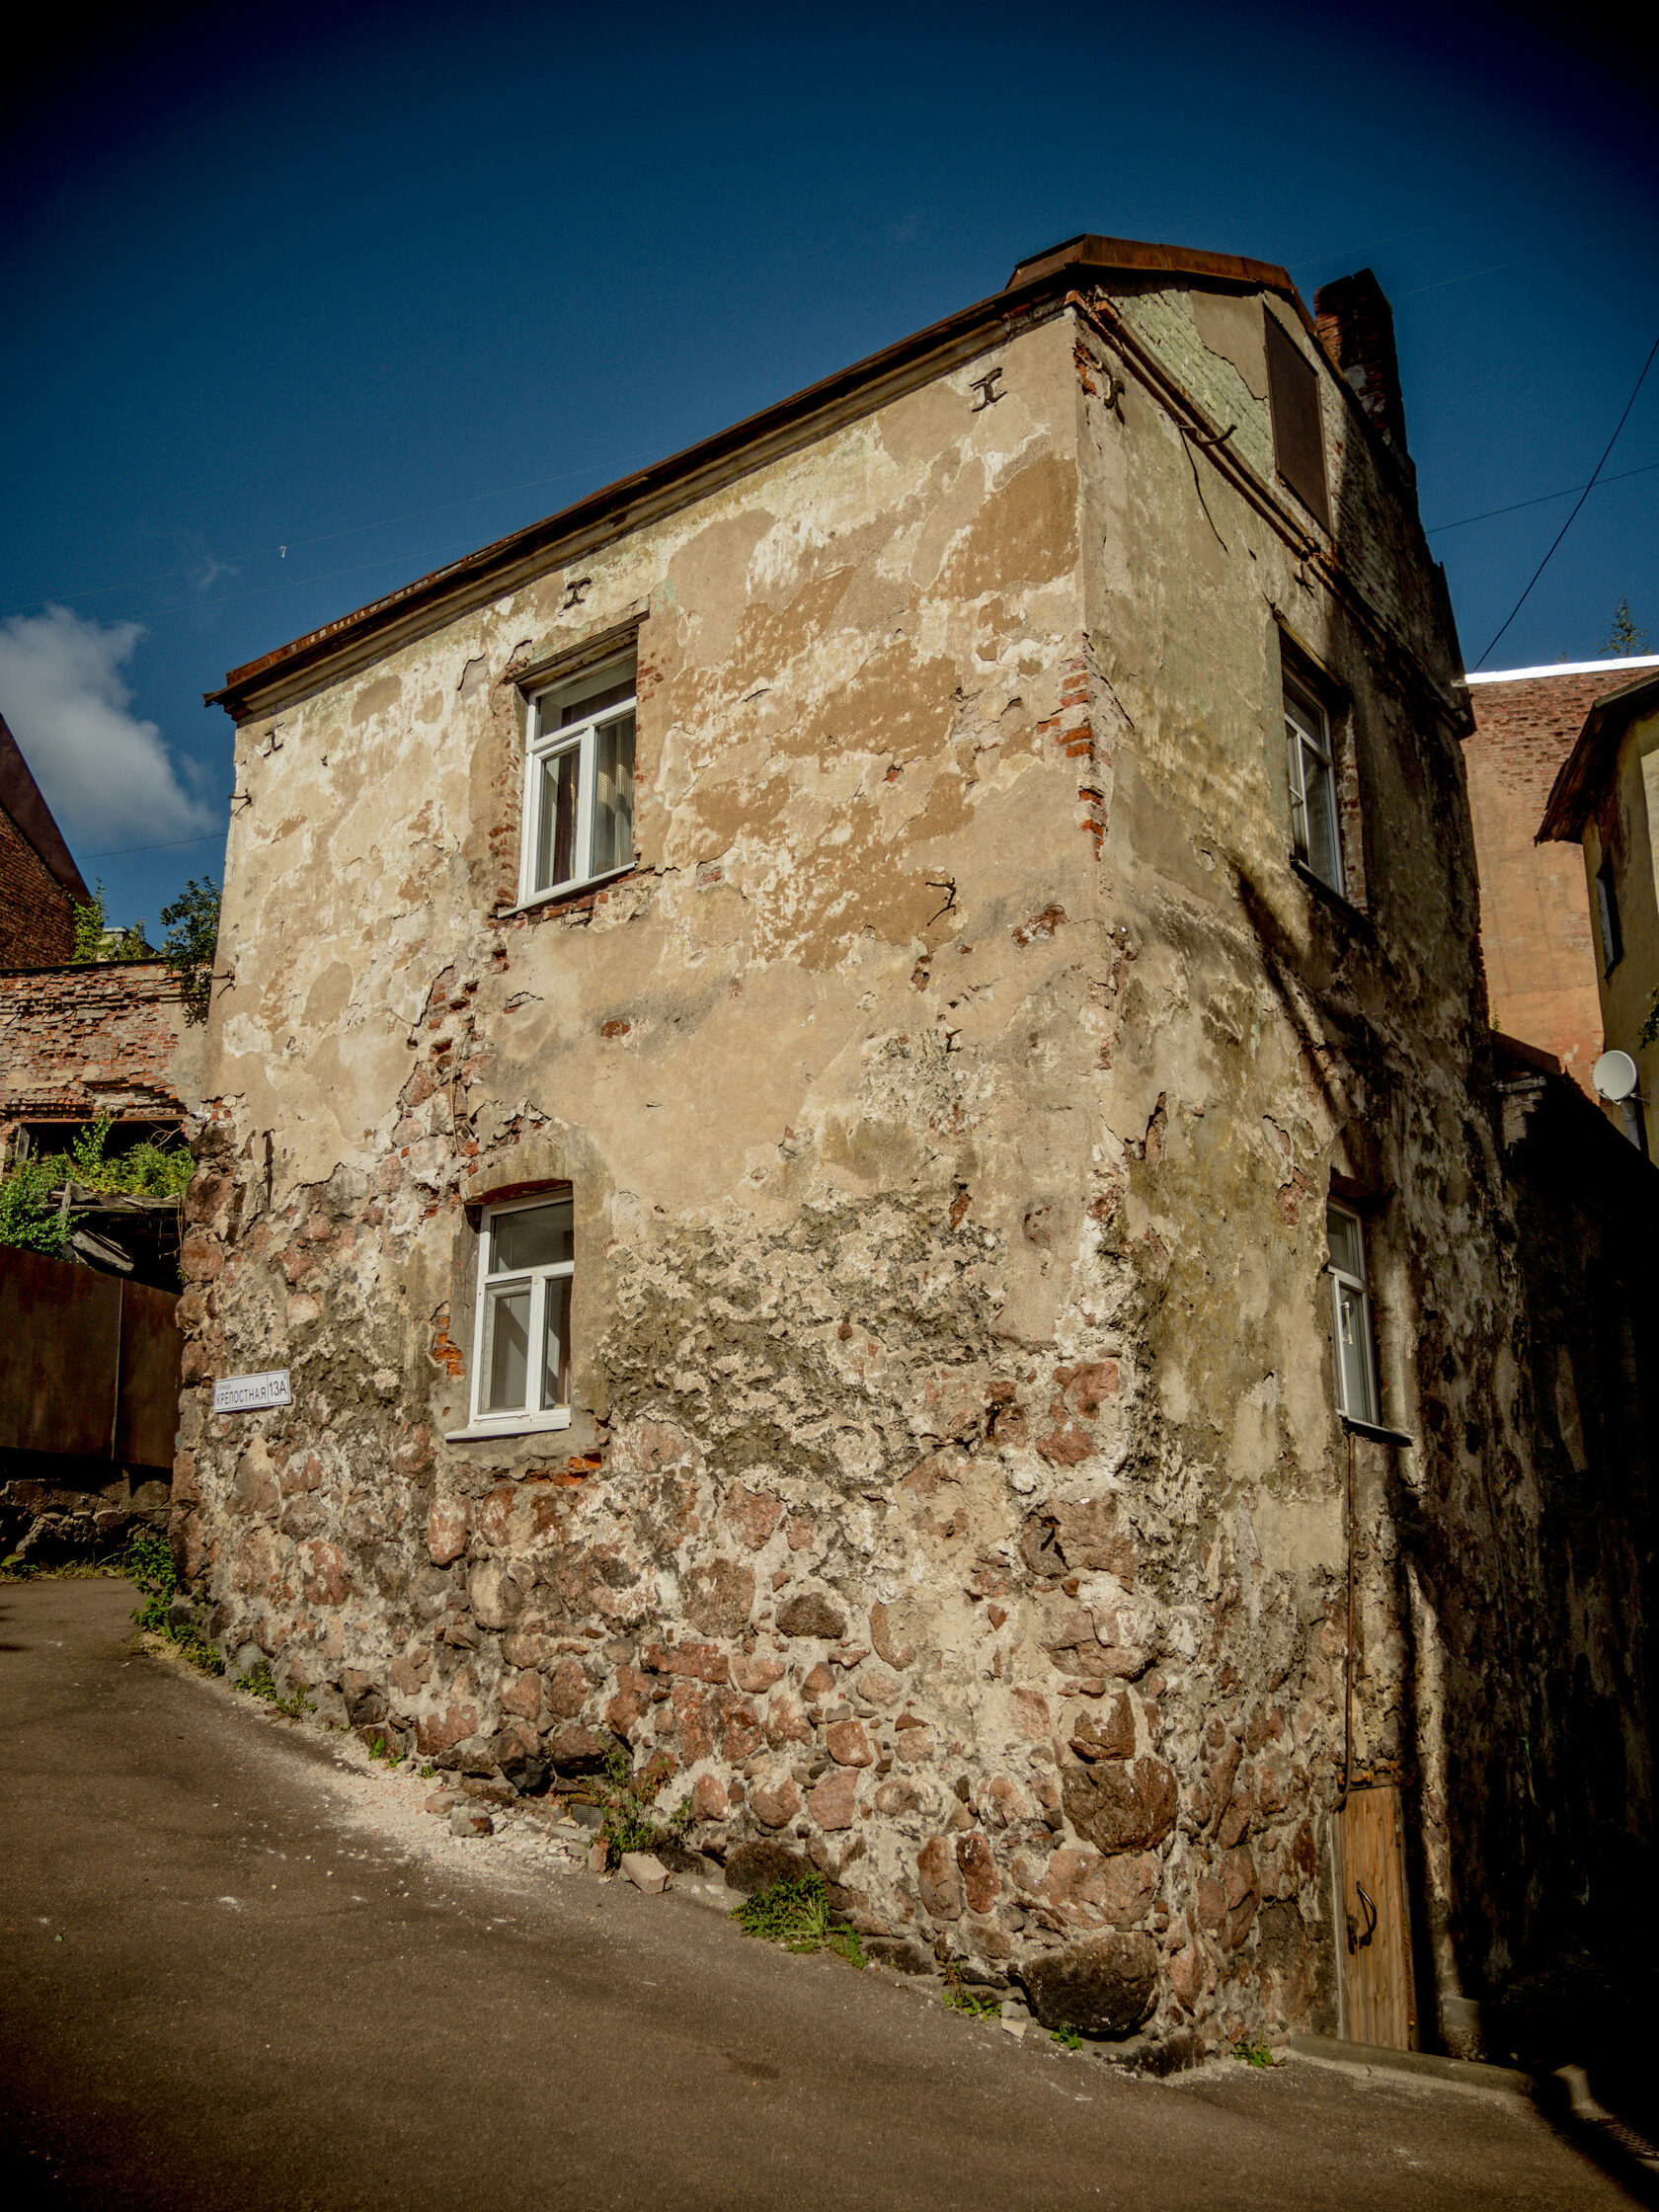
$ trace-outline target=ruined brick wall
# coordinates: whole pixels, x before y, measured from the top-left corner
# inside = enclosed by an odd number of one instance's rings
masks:
[[[1492,1018],[1498,1029],[1554,1055],[1588,1095],[1590,1067],[1604,1047],[1595,954],[1582,855],[1569,845],[1535,843],[1551,784],[1575,742],[1594,699],[1620,680],[1616,663],[1604,672],[1471,682],[1469,694],[1477,728],[1464,744],[1464,757],[1481,888],[1481,933]]]
[[[69,895],[5,810],[0,807],[0,966],[44,966],[67,960],[74,949],[74,915]]]
[[[580,1769],[616,1741],[672,1761],[699,1848],[736,1868],[809,1857],[833,1878],[878,1951],[1091,1988],[1119,2029],[1205,2040],[1336,2018],[1326,1821],[1342,1763],[1345,1440],[1333,1411],[1322,1205],[1333,1172],[1373,1194],[1386,1418],[1455,1440],[1506,1386],[1515,1281],[1494,1259],[1501,1183],[1468,1071],[1485,1021],[1451,646],[1415,520],[1333,378],[1326,419],[1337,542],[1316,544],[1272,479],[1259,296],[1134,283],[1022,328],[716,487],[245,721],[221,942],[237,980],[216,1001],[181,1324],[189,1331],[175,1540],[226,1644],[256,1643],[326,1704],[465,1770]],[[596,895],[514,911],[524,669],[639,621],[639,865]],[[1441,1704],[1403,1525],[1468,1477],[1457,1457],[1358,1443],[1358,1772],[1422,1790],[1441,1966],[1454,1988]],[[477,1193],[557,1177],[577,1204],[574,1420],[562,1436],[465,1440]],[[1279,626],[1342,684],[1361,909],[1316,892],[1289,866]],[[294,1406],[239,1420],[208,1411],[213,1376],[290,1367]]]
[[[204,1031],[186,1023],[179,981],[159,960],[61,967],[35,972],[0,972],[0,1152],[20,1123],[42,1121],[79,1125],[107,1114],[119,1120],[180,1121],[198,1101]]]

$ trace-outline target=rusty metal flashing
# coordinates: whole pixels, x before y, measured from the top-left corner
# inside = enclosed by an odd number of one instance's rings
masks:
[[[1085,234],[1080,234],[1018,264],[1008,279],[1008,290],[1066,274],[1074,284],[1080,276],[1132,274],[1200,276],[1242,290],[1276,292],[1292,304],[1310,338],[1318,345],[1316,327],[1285,268],[1246,257]]]
[[[204,695],[205,703],[222,705],[238,722],[304,694],[307,678],[325,664],[332,679],[383,653],[387,638],[417,634],[440,605],[446,618],[548,573],[773,459],[978,356],[1012,333],[1063,311],[1060,286],[1045,279],[1016,293],[995,294],[682,451],[591,494],[571,507],[472,553],[228,673],[224,687]]]
[[[1535,841],[1580,841],[1604,776],[1616,759],[1619,746],[1631,719],[1646,705],[1659,706],[1659,674],[1647,674],[1594,700],[1578,738],[1554,779]]]
[[[1325,368],[1331,366],[1305,306],[1284,269],[1248,258],[1082,235],[1018,266],[1007,287],[694,444],[228,672],[224,686],[203,696],[239,722],[291,703],[380,657],[390,647],[565,565],[934,378],[1070,308],[1083,312],[1101,336],[1129,356],[1181,428],[1199,433],[1209,457],[1299,554],[1334,579],[1339,572],[1313,529],[1292,518],[1282,499],[1220,441],[1224,434],[1112,310],[1103,328],[1103,295],[1078,292],[1076,282],[1113,275],[1168,275],[1282,296],[1295,310]],[[1419,667],[1419,680],[1461,731],[1469,713]],[[1355,393],[1332,367],[1331,377],[1368,438],[1379,438]],[[1343,578],[1341,592],[1352,604],[1365,605],[1352,579]],[[1379,625],[1366,605],[1367,628]]]

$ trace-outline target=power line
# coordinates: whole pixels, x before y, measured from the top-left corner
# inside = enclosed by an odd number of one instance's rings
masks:
[[[1625,406],[1591,478],[1514,607],[1475,665],[1479,668],[1489,656],[1515,619],[1594,488],[1631,411],[1654,358],[1659,355],[1659,337],[1656,337]]]
[[[1553,494],[1542,495],[1425,529],[1425,535],[1430,537],[1485,519],[1503,515],[1592,489],[1591,484],[1565,488]],[[1659,460],[1633,469],[1603,477],[1600,482],[1603,486],[1629,479],[1659,469]]]
[[[195,838],[122,848],[111,848],[83,855],[84,859],[93,860],[103,857],[110,857],[171,849],[181,849],[223,838],[226,831],[219,830]]]

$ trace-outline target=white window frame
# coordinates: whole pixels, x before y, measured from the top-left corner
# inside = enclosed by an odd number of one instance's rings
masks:
[[[528,907],[624,873],[636,864],[630,806],[630,838],[627,858],[595,873],[592,862],[595,764],[598,739],[609,726],[632,716],[637,721],[637,655],[630,651],[581,673],[540,687],[527,700],[525,768],[522,786],[519,908]],[[572,874],[549,886],[535,883],[541,774],[546,764],[567,751],[577,753],[579,762]],[[579,684],[600,695],[631,672],[636,678],[628,695],[565,726],[541,730],[544,702],[554,702]]]
[[[491,1272],[492,1225],[503,1216],[569,1200],[569,1190],[552,1189],[529,1197],[483,1208],[480,1213],[468,1427],[450,1434],[446,1441],[544,1432],[569,1427],[572,1416],[570,1403],[551,1408],[522,1408],[492,1412],[483,1410],[485,1339],[490,1291],[525,1281],[530,1287],[526,1395],[530,1393],[540,1370],[540,1347],[544,1340],[547,1286],[552,1280],[574,1280],[575,1259],[533,1268]]]
[[[1293,850],[1299,861],[1339,896],[1347,897],[1337,785],[1337,761],[1329,712],[1309,687],[1287,669],[1281,677],[1286,732]],[[1335,873],[1327,877],[1314,860],[1312,829],[1306,771],[1306,753],[1311,751],[1324,767],[1324,813]]]
[[[1373,1305],[1369,1283],[1365,1221],[1355,1209],[1333,1198],[1327,1201],[1327,1215],[1338,1214],[1353,1224],[1360,1251],[1361,1271],[1358,1276],[1338,1265],[1327,1243],[1326,1271],[1331,1279],[1334,1369],[1338,1409],[1349,1419],[1372,1428],[1381,1426],[1381,1405],[1377,1364]],[[1348,1402],[1348,1378],[1343,1353],[1345,1315],[1356,1315],[1360,1332],[1368,1404],[1359,1408]],[[1352,1303],[1344,1301],[1345,1290]]]

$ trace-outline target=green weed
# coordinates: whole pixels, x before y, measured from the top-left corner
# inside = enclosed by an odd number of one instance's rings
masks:
[[[1080,2051],[1083,2046],[1083,2040],[1079,2031],[1068,2025],[1051,2030],[1053,2040],[1067,2050],[1073,2052]]]
[[[59,1257],[66,1247],[71,1223],[53,1194],[70,1182],[104,1193],[182,1198],[195,1168],[191,1153],[180,1144],[159,1145],[146,1141],[110,1159],[104,1155],[113,1121],[108,1115],[80,1129],[67,1151],[29,1155],[0,1174],[0,1243]]]
[[[178,1590],[176,1569],[171,1546],[163,1535],[142,1526],[131,1533],[125,1556],[124,1571],[140,1592],[141,1603],[132,1618],[139,1628],[167,1637],[191,1664],[215,1677],[224,1673],[224,1660],[194,1625],[173,1625],[168,1619],[168,1609]]]
[[[999,1993],[968,1986],[962,1980],[960,1968],[953,1963],[945,1968],[943,2002],[946,2007],[973,2018],[983,2019],[1000,2016],[1001,1998]]]
[[[591,1786],[603,1812],[596,1839],[605,1846],[607,1867],[616,1868],[625,1853],[653,1851],[667,1836],[681,1834],[692,1816],[689,1797],[666,1819],[655,1811],[654,1802],[675,1771],[672,1762],[664,1755],[656,1754],[636,1776],[627,1752],[616,1746],[606,1756],[605,1777]]]
[[[1236,2059],[1256,2069],[1271,2069],[1279,2063],[1275,2058],[1271,2048],[1266,2042],[1244,2038],[1234,2045],[1232,2055]]]
[[[864,1967],[865,1961],[857,1933],[843,1922],[833,1920],[828,1890],[822,1876],[815,1871],[793,1880],[778,1882],[750,1898],[730,1914],[749,1936],[774,1941],[797,1953],[810,1953],[827,1947],[855,1967]]]
[[[306,1691],[297,1688],[284,1697],[278,1690],[274,1679],[269,1660],[262,1659],[234,1685],[249,1695],[269,1703],[277,1711],[289,1718],[300,1718],[314,1709],[314,1702]]]

